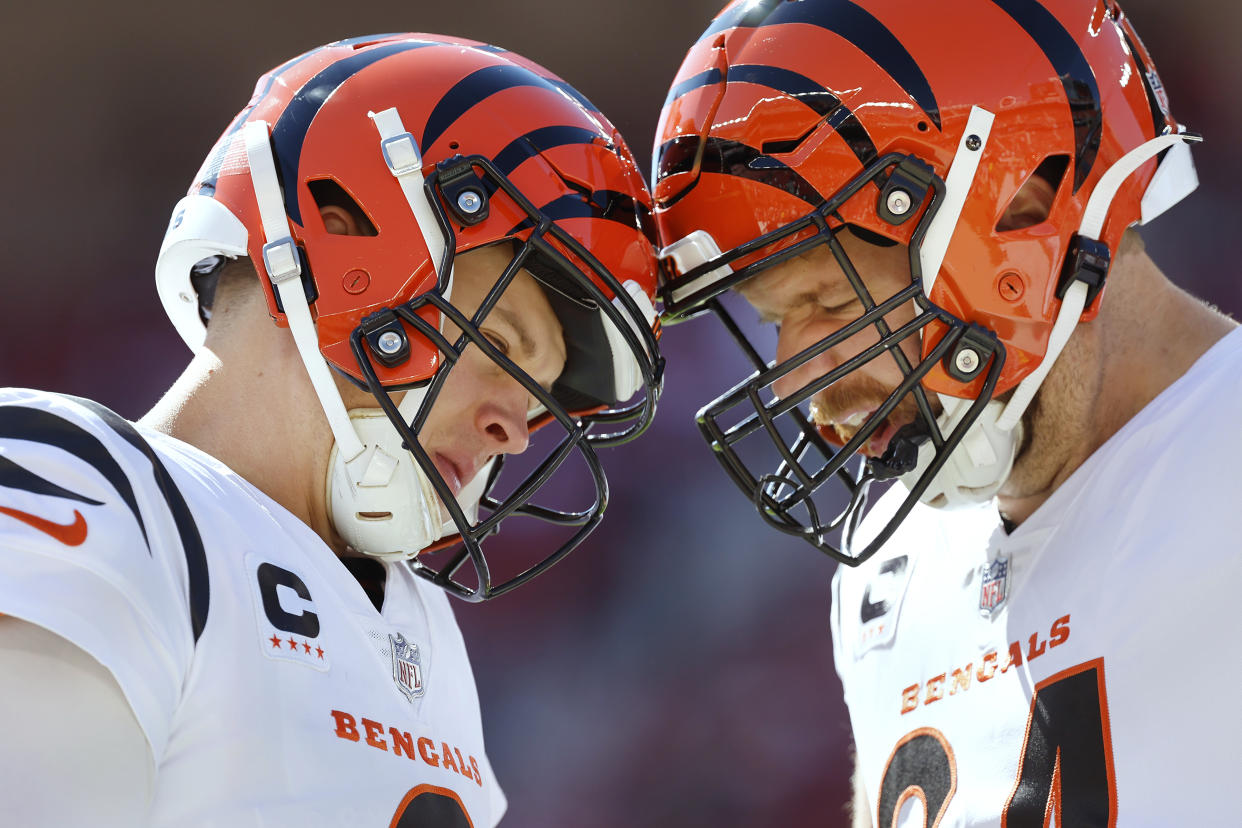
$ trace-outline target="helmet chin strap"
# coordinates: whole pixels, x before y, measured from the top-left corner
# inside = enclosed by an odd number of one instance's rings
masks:
[[[441,536],[438,501],[429,480],[380,408],[347,411],[328,366],[319,350],[316,329],[304,291],[299,251],[292,239],[270,145],[269,125],[256,119],[243,128],[247,157],[265,238],[262,250],[265,267],[278,293],[292,336],[334,437],[326,481],[329,516],[344,541],[359,552],[387,560],[411,558]],[[438,268],[445,246],[423,187],[420,155],[416,141],[404,129],[394,108],[372,116],[381,134],[380,152],[405,194],[425,240],[433,268]],[[424,388],[408,391],[397,410],[411,423],[426,393]]]
[[[1070,338],[1087,304],[1088,285],[1080,279],[1068,287],[1052,329],[1044,358],[1036,369],[1018,384],[1008,402],[990,401],[920,499],[935,506],[953,507],[983,502],[995,496],[1011,471],[1023,434],[1021,418]],[[1189,133],[1172,133],[1155,137],[1127,152],[1104,173],[1089,198],[1078,233],[1083,239],[1098,240],[1112,202],[1124,181],[1143,164],[1162,151],[1200,140],[1199,136]],[[937,420],[943,434],[953,428],[971,401],[940,395],[945,410]],[[918,466],[901,479],[908,486],[912,486],[929,464],[935,453],[927,443],[920,447]],[[1160,186],[1175,196],[1165,195],[1152,216],[1166,209],[1194,189],[1193,184],[1172,188],[1164,181]],[[1193,167],[1182,154],[1175,155],[1181,171],[1188,170],[1193,179]]]

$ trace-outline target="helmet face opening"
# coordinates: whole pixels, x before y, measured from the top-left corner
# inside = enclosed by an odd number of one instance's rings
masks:
[[[1004,362],[1005,348],[991,333],[961,321],[929,301],[922,286],[919,248],[943,197],[943,182],[935,178],[912,231],[906,276],[883,296],[872,293],[877,275],[858,267],[841,240],[847,233],[867,244],[892,245],[891,240],[848,225],[840,219],[852,200],[874,198],[899,171],[906,157],[891,155],[876,160],[839,193],[805,216],[671,279],[663,289],[670,315],[704,309],[718,316],[752,362],[754,374],[701,409],[696,421],[718,460],[771,526],[806,540],[832,558],[855,565],[873,554],[923,493],[992,396]],[[811,342],[799,338],[799,352],[767,363],[720,299],[722,291],[739,286],[815,249],[826,249],[858,308],[855,315]],[[859,550],[852,545],[853,532],[868,507],[871,485],[913,474],[908,497],[884,531]],[[940,401],[924,388],[930,373],[944,372],[971,388],[968,407],[962,415],[946,422]],[[727,267],[733,271],[676,302],[678,288]],[[880,365],[900,376],[891,388],[870,382],[867,373]],[[829,365],[828,370],[805,371],[808,365]]]

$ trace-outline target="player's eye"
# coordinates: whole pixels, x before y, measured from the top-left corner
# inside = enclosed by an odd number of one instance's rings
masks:
[[[859,307],[860,303],[857,297],[838,304],[825,304],[821,303],[821,309],[832,315],[843,315],[847,312]]]
[[[508,342],[502,337],[493,331],[486,329],[481,329],[480,332],[500,353],[506,356],[510,356],[510,348]]]

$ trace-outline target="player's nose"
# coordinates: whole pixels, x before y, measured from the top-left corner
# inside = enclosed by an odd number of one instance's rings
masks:
[[[492,396],[481,401],[475,410],[474,425],[490,455],[523,453],[529,445],[529,430],[527,420],[527,403],[529,396],[525,389],[515,380],[510,380]]]

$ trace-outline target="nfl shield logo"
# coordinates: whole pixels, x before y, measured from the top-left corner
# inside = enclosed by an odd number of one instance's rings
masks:
[[[983,567],[979,607],[981,613],[986,617],[991,617],[1005,602],[1007,595],[1008,570],[1009,562],[1006,557],[999,557],[994,561]]]
[[[420,656],[417,645],[407,641],[399,632],[395,636],[389,633],[393,671],[393,678],[398,688],[411,703],[425,692],[420,662]]]

